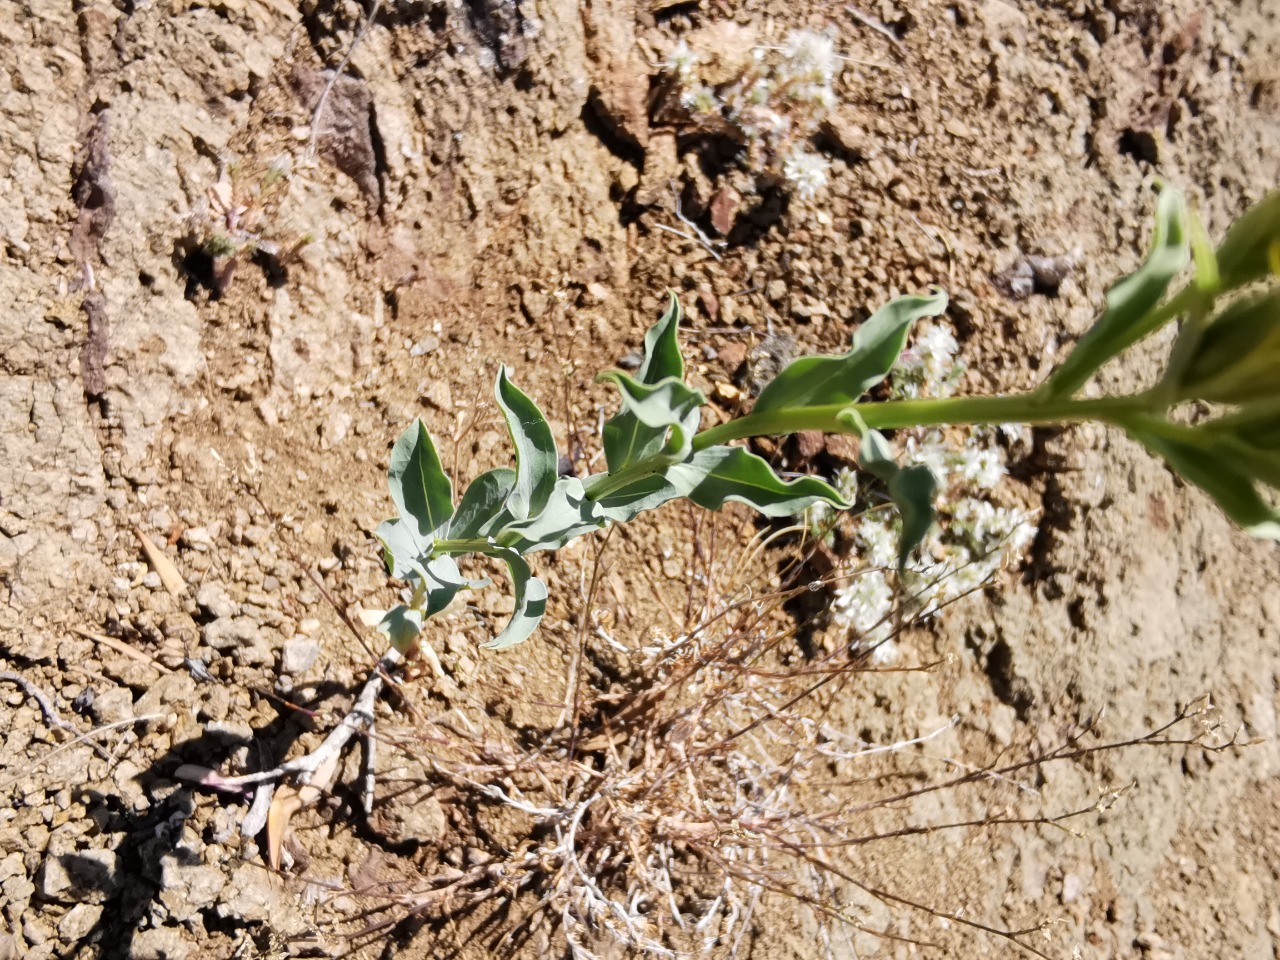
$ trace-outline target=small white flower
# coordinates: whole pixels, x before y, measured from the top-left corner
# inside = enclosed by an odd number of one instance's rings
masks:
[[[818,155],[797,148],[786,159],[783,166],[784,177],[791,185],[799,197],[806,200],[813,198],[819,190],[827,185],[829,164],[826,159]]]
[[[684,82],[692,78],[694,68],[699,61],[698,54],[690,48],[686,40],[682,38],[677,45],[672,49],[666,61],[661,65],[673,73]]]
[[[686,89],[681,96],[681,105],[693,112],[706,114],[718,112],[720,104],[715,92],[712,88],[704,84],[696,84]]]
[[[945,487],[955,459],[954,454],[946,448],[940,433],[932,432],[922,442],[913,437],[908,438],[905,447],[905,461],[909,464],[920,464],[926,466],[933,475],[940,487]]]
[[[855,470],[846,466],[842,466],[837,470],[834,480],[834,486],[845,500],[852,503],[857,496],[858,484],[858,476]]]
[[[878,570],[868,570],[860,573],[836,591],[833,601],[833,612],[836,623],[856,634],[854,640],[858,646],[866,647],[886,639],[892,631],[892,624],[889,619],[893,603],[892,591],[883,572]]]
[[[998,450],[993,448],[971,446],[966,449],[960,458],[959,476],[965,481],[980,489],[986,490],[995,487],[1007,472]]]
[[[894,524],[880,514],[864,517],[856,529],[856,535],[860,548],[859,557],[873,567],[889,569],[896,565],[898,554],[898,538]]]
[[[835,49],[834,41],[831,35],[807,30],[796,30],[789,33],[782,46],[782,54],[786,61],[783,70],[794,76],[812,77],[826,83],[830,81],[840,67],[840,58]]]

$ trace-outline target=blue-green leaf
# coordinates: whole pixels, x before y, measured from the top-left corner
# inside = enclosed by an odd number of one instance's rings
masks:
[[[678,341],[678,329],[682,316],[681,306],[675,292],[669,292],[669,302],[667,311],[646,333],[644,341],[644,355],[636,377],[642,383],[653,384],[667,378],[684,379],[684,364]]]
[[[452,492],[450,480],[444,472],[428,431],[420,417],[399,438],[391,453],[389,472],[389,487],[391,495],[402,517],[411,519],[416,533],[423,538],[427,538],[450,518],[452,511]]]
[[[516,520],[523,520],[541,511],[545,505],[558,476],[558,455],[550,427],[541,411],[533,401],[508,380],[505,367],[500,367],[495,388],[496,397],[505,418],[516,453],[516,479],[505,506]]]
[[[860,325],[853,337],[851,350],[841,356],[807,356],[796,359],[765,387],[752,410],[753,415],[780,410],[853,403],[888,374],[905,346],[912,324],[921,317],[936,316],[944,311],[948,301],[945,293],[939,290],[927,296],[904,296],[891,301]]]
[[[492,554],[507,564],[510,573],[515,600],[515,610],[508,624],[498,636],[484,645],[491,649],[503,649],[521,643],[536,630],[545,612],[548,595],[546,584],[532,574],[529,565],[513,550],[503,550]]]
[[[1054,372],[1042,388],[1042,396],[1047,399],[1072,396],[1106,362],[1158,328],[1160,322],[1152,323],[1152,318],[1161,319],[1154,311],[1174,278],[1190,261],[1190,253],[1185,204],[1180,192],[1166,187],[1157,200],[1155,225],[1149,254],[1143,264],[1133,273],[1121,279],[1106,293],[1106,309],[1091,329],[1082,336],[1069,356]]]
[[[617,472],[614,463],[630,465],[661,452],[673,459],[681,459],[688,455],[690,443],[700,424],[700,408],[707,401],[701,392],[686,385],[678,378],[666,378],[654,384],[642,383],[622,372],[611,371],[600,375],[597,379],[614,383],[619,389],[623,404],[623,412],[629,416],[626,430],[614,428],[619,417],[613,418],[605,427],[603,434],[606,456],[612,472]]]
[[[899,543],[898,568],[903,569],[909,556],[925,539],[936,518],[934,502],[937,492],[937,481],[927,467],[918,464],[903,469],[893,460],[891,450],[886,440],[879,432],[868,429],[855,413],[850,412],[841,419],[857,428],[861,438],[859,465],[884,482],[890,497],[898,509],[902,519],[902,530]]]
[[[424,537],[417,533],[412,522],[402,517],[385,521],[379,525],[375,534],[383,545],[384,561],[391,576],[405,581],[414,573],[424,557],[430,553],[433,541],[431,537]]]
[[[664,471],[644,476],[596,500],[595,505],[600,515],[611,521],[626,523],[642,512],[656,508],[684,494],[666,477]]]
[[[670,467],[666,475],[683,495],[704,508],[717,510],[730,500],[747,504],[768,517],[782,517],[794,515],[821,500],[841,509],[849,506],[834,488],[815,477],[802,477],[787,482],[779,478],[765,460],[738,446],[714,446],[698,452],[690,460]]]
[[[1270,274],[1280,274],[1280,190],[1274,190],[1234,221],[1217,252],[1217,264],[1223,289],[1229,290],[1245,285]]]
[[[1231,456],[1232,449],[1219,447],[1213,440],[1211,424],[1200,427],[1181,426],[1161,421],[1145,424],[1132,422],[1124,424],[1126,431],[1151,451],[1162,457],[1175,472],[1210,495],[1229,518],[1255,536],[1280,540],[1280,511],[1267,502],[1258,489],[1250,468],[1257,466]]]
[[[563,477],[558,480],[549,499],[540,513],[525,520],[507,524],[495,536],[502,546],[512,548],[521,554],[542,550],[558,549],[577,537],[603,526],[606,518],[587,497],[581,480],[575,477]]]
[[[481,474],[466,489],[449,525],[448,538],[453,539],[474,539],[488,536],[508,518],[503,508],[516,483],[516,472],[510,468],[499,467]]]
[[[422,629],[423,617],[421,612],[404,605],[399,605],[387,611],[376,628],[387,636],[392,645],[397,651],[404,653],[413,648]]]
[[[645,423],[625,405],[625,389],[620,381],[615,381],[624,392],[624,408],[604,425],[603,440],[609,470],[614,473],[657,453],[666,443],[666,425],[654,426]],[[666,380],[683,381],[684,367],[677,336],[681,313],[679,301],[672,292],[667,312],[647,331],[644,342],[644,357],[632,383],[653,386]],[[696,431],[696,422],[690,434]]]

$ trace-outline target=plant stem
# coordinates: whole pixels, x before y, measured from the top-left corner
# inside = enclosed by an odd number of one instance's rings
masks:
[[[848,434],[857,433],[853,426],[838,419],[845,412],[856,413],[869,429],[883,429],[944,425],[1018,423],[1034,425],[1100,421],[1122,426],[1130,417],[1147,409],[1151,401],[1146,394],[1121,397],[1045,400],[1037,392],[990,397],[965,397],[839,404],[754,414],[727,422],[697,435],[692,442],[695,451],[736,439],[753,436],[780,435],[809,430]]]

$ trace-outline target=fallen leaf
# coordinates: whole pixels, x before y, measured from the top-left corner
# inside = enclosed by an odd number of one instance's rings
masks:
[[[139,539],[150,564],[159,576],[163,585],[170,594],[176,597],[186,592],[187,587],[184,580],[173,563],[167,557],[138,527],[134,527],[135,534]]]
[[[280,870],[282,845],[292,816],[318,799],[331,783],[336,771],[339,757],[335,755],[317,768],[310,781],[298,788],[285,784],[277,788],[267,818],[268,861],[273,870]]]

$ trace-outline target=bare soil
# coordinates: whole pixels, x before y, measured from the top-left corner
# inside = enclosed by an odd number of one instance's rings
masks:
[[[707,390],[731,383],[742,347],[782,330],[804,350],[835,349],[885,299],[936,283],[948,289],[973,391],[1030,387],[1091,321],[1109,283],[1141,258],[1157,177],[1185,189],[1214,234],[1280,180],[1280,11],[1268,0],[878,1],[855,5],[775,2],[384,2],[329,95],[329,121],[310,158],[310,113],[369,10],[353,2],[16,0],[0,7],[0,599],[0,667],[45,694],[53,714],[89,741],[56,726],[22,684],[0,679],[0,957],[183,957],[568,955],[564,928],[551,917],[525,922],[538,896],[488,877],[455,903],[402,920],[423,882],[482,866],[529,843],[527,818],[477,799],[436,771],[451,728],[470,743],[528,745],[556,724],[573,669],[590,697],[622,696],[646,679],[596,629],[630,650],[685,632],[716,584],[749,574],[776,579],[781,553],[734,571],[756,526],[734,510],[714,520],[672,508],[539,561],[555,598],[539,635],[507,653],[480,648],[511,605],[499,586],[434,622],[430,638],[446,676],[426,669],[380,717],[379,797],[369,817],[360,810],[359,753],[348,758],[333,794],[295,818],[288,871],[268,871],[260,844],[239,834],[245,803],[174,779],[183,762],[254,770],[316,745],[373,662],[325,599],[377,609],[395,602],[370,531],[392,511],[384,479],[390,443],[416,414],[426,418],[459,485],[509,456],[490,390],[499,361],[542,406],[578,470],[599,450],[594,431],[609,392],[592,378],[636,348],[673,287],[687,305],[686,350]],[[867,928],[823,942],[820,912],[783,894],[761,900],[735,950],[755,958],[1018,954],[1019,947],[956,919],[1012,931],[1051,957],[1280,958],[1280,553],[1240,532],[1139,448],[1107,430],[1037,431],[1000,495],[1040,510],[1040,533],[1022,567],[901,642],[911,672],[857,672],[822,702],[823,720],[877,744],[947,732],[866,775],[865,797],[1054,749],[1090,729],[1088,744],[1137,739],[1208,697],[1212,708],[1170,735],[1255,741],[1216,752],[1178,742],[1093,753],[1042,767],[1018,783],[936,791],[868,814],[864,832],[978,821],[856,848],[843,868],[880,896],[847,882],[831,895]],[[729,20],[776,44],[792,28],[834,29],[846,57],[836,115],[814,145],[832,162],[831,184],[810,203],[771,191],[743,199],[721,252],[681,238],[670,183],[704,228],[719,181],[700,145],[652,121],[647,96],[674,41]],[[227,270],[200,251],[222,202],[276,246]],[[1077,264],[1054,294],[1012,299],[998,278],[1017,257],[1074,254]],[[175,597],[145,562],[139,531],[168,555],[187,584]],[[1156,369],[1143,356],[1098,378],[1101,390],[1125,387]],[[777,662],[805,663],[798,645]]]

